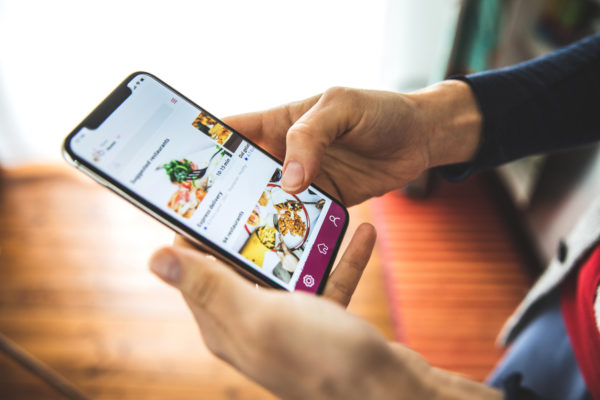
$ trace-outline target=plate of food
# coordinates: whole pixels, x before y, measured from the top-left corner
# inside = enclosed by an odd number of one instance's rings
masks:
[[[161,170],[165,172],[171,183],[177,186],[177,190],[173,193],[166,206],[185,218],[191,218],[197,208],[216,179],[215,174],[219,166],[224,160],[227,154],[222,147],[217,146],[217,148],[211,147],[188,155],[184,158],[173,160],[156,168],[157,172]]]
[[[205,181],[192,179],[190,177],[198,168],[196,164],[186,159],[174,160],[158,168],[164,169],[171,182],[177,186],[177,190],[173,193],[166,206],[185,218],[190,218],[198,207],[206,194],[207,186]]]
[[[221,145],[223,145],[229,140],[233,133],[233,132],[220,123],[214,118],[207,114],[203,112],[201,112],[192,123],[193,126],[202,131],[209,136],[214,140]]]
[[[256,230],[260,228],[261,232],[268,232],[272,234],[264,236],[270,240],[267,247],[276,252],[279,247],[280,238],[282,238],[285,245],[288,249],[293,250],[301,248],[304,244],[308,236],[310,230],[308,213],[302,202],[297,196],[285,192],[279,185],[273,184],[268,184],[266,190],[263,192],[245,225],[246,230],[250,235]],[[277,232],[281,235],[272,235]],[[275,236],[274,242],[271,238]]]
[[[168,207],[178,214],[186,218],[191,218],[191,217],[202,201],[206,194],[206,190],[195,186],[189,181],[177,185],[177,189],[170,198],[167,204]]]

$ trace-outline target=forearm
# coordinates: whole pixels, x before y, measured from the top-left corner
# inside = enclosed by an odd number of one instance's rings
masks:
[[[600,100],[600,33],[547,56],[511,67],[441,82],[406,96],[414,103],[417,114],[416,124],[427,138],[429,167],[446,166],[440,170],[443,175],[452,180],[459,180],[476,171],[496,166],[529,155],[566,149],[600,140],[600,114],[596,111]]]
[[[597,109],[600,102],[600,35],[596,35],[547,56],[504,69],[466,76],[472,88],[484,115],[483,133],[485,139],[479,162],[482,168],[493,166],[528,155],[562,150],[600,140],[600,114]]]
[[[600,33],[544,57],[507,68],[470,75],[459,79],[470,86],[481,115],[481,138],[476,154],[465,164],[441,168],[442,174],[451,180],[459,180],[474,172],[499,165],[525,156],[567,149],[600,140],[600,114],[596,111],[600,100]]]

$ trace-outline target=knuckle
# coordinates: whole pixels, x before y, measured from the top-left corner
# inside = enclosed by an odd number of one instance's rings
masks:
[[[336,291],[343,297],[345,301],[349,301],[353,293],[354,289],[351,285],[345,282],[335,281],[337,282],[333,282],[333,286],[335,290]]]
[[[298,121],[288,133],[288,148],[295,148],[298,150],[313,149],[323,153],[330,143],[332,139],[328,136],[327,132],[315,126],[313,121]]]
[[[352,88],[335,86],[328,89],[323,93],[322,101],[325,103],[342,103],[350,107],[356,107],[359,103],[360,95],[360,91],[356,89]]]
[[[323,94],[323,99],[325,100],[329,100],[347,96],[352,95],[353,90],[349,88],[345,87],[337,86],[327,88]]]
[[[316,129],[308,121],[298,121],[288,133],[288,148],[295,148],[302,151],[308,149],[312,149],[324,152],[329,144],[330,140],[320,129]]]
[[[217,338],[213,338],[212,336],[205,336],[204,341],[207,348],[210,352],[218,358],[222,360],[226,361],[230,358],[227,353],[223,348],[222,341]]]
[[[366,265],[365,264],[362,259],[359,259],[355,257],[352,258],[347,260],[347,268],[351,271],[358,274],[362,274],[363,271]]]
[[[293,128],[288,131],[288,137],[292,137],[292,139],[305,139],[303,138],[310,139],[313,135],[313,130],[308,122],[302,120],[298,120],[293,126]]]

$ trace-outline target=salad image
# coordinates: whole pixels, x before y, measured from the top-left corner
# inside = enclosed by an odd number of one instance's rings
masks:
[[[191,218],[194,213],[206,195],[215,178],[212,173],[216,166],[221,162],[223,158],[231,156],[221,147],[217,147],[217,149],[208,160],[204,162],[204,167],[200,168],[196,163],[186,158],[171,161],[156,169],[165,171],[171,183],[177,186],[177,189],[170,198],[166,206],[185,218]]]
[[[192,162],[186,159],[180,160],[174,160],[162,166],[164,168],[172,183],[180,184],[188,181],[192,181],[192,182],[201,177],[206,169],[198,169],[196,165]]]
[[[205,196],[208,188],[208,178],[204,176],[196,180],[202,170],[197,169],[196,165],[192,162],[186,159],[181,160],[174,160],[163,166],[171,182],[177,185],[177,189],[168,201],[167,206],[178,214],[186,218],[190,218],[198,207]]]

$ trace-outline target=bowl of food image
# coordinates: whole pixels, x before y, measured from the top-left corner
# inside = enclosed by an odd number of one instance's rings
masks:
[[[214,140],[221,145],[224,145],[232,136],[233,132],[220,123],[215,119],[209,115],[203,112],[201,112],[196,118],[193,122],[192,125],[203,132],[209,136]]]
[[[308,212],[302,202],[296,195],[287,193],[278,184],[268,184],[266,190],[263,192],[245,225],[246,230],[250,235],[259,228],[264,227],[270,227],[275,233],[279,232],[281,235],[275,235],[275,240],[272,247],[266,246],[274,252],[282,238],[286,247],[291,250],[301,249],[308,237],[310,229]]]

